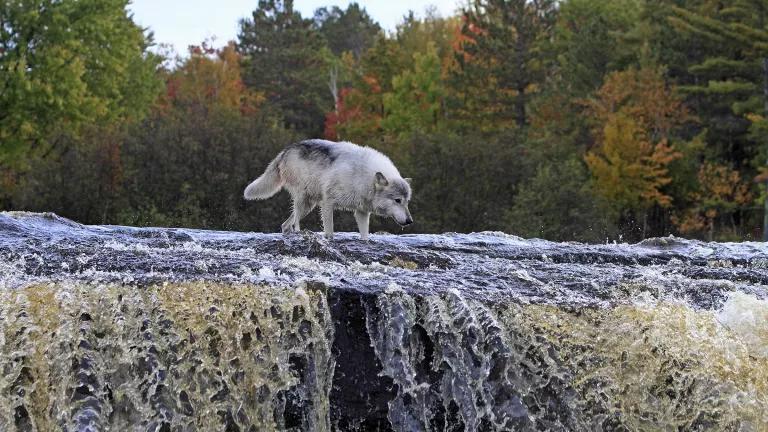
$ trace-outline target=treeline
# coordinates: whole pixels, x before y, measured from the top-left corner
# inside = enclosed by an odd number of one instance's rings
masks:
[[[380,149],[391,157],[404,175],[413,177],[415,232],[500,230],[528,237],[581,241],[631,240],[671,234],[718,240],[756,239],[762,235],[768,152],[768,0],[646,0],[474,0],[454,17],[406,15],[394,32],[384,32],[360,5],[317,9],[313,17],[302,17],[289,1],[261,0],[252,15],[242,20],[237,40],[220,49],[194,45],[184,59],[166,59],[150,50],[152,37],[131,20],[125,0],[0,2],[0,205],[5,209],[52,211],[82,222],[276,231],[289,212],[288,196],[256,204],[243,201],[242,190],[286,144],[309,136],[352,141]],[[371,229],[395,230],[391,223],[380,220]],[[353,230],[352,217],[340,218]]]

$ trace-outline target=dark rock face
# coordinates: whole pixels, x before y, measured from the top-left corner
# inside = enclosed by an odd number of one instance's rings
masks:
[[[339,234],[332,243],[311,232],[291,235],[81,225],[51,214],[0,213],[0,430],[382,430],[502,430],[760,430],[768,428],[768,247],[761,243],[717,244],[671,238],[653,239],[637,244],[590,245],[527,240],[499,233],[424,235],[373,235],[371,242],[360,242],[355,234]]]
[[[365,304],[375,300],[371,295],[358,295],[347,292],[334,292],[329,295],[329,306],[334,323],[334,332],[333,353],[336,360],[336,367],[330,397],[332,423],[342,430],[390,430],[386,415],[388,411],[388,403],[394,396],[392,378],[380,375],[381,365],[376,355],[366,330]]]

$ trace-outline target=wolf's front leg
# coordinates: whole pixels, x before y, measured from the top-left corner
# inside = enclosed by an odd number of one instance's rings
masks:
[[[369,221],[370,213],[358,210],[355,210],[354,215],[357,223],[361,238],[364,241],[368,240],[369,228]]]
[[[333,224],[333,214],[334,206],[332,201],[323,201],[321,204],[321,216],[324,230],[325,238],[332,241],[334,231]]]

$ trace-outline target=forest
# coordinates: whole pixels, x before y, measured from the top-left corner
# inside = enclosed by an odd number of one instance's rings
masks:
[[[241,192],[285,145],[308,137],[346,140],[378,149],[391,157],[403,175],[414,179],[410,208],[416,223],[402,232],[467,232],[489,230],[559,241],[637,241],[650,237],[671,235],[719,241],[759,240],[763,237],[768,167],[768,0],[470,0],[453,17],[405,10],[396,31],[384,31],[360,4],[321,8],[307,18],[294,9],[292,0],[260,0],[250,16],[241,18],[237,39],[222,46],[203,40],[181,56],[162,54],[150,31],[133,21],[127,0],[0,1],[0,210],[50,211],[82,223],[277,232],[290,209],[287,193],[268,201],[246,202]],[[371,231],[401,232],[392,221],[372,220]],[[352,215],[338,216],[336,229],[355,230]],[[313,214],[303,226],[319,230],[319,217]]]

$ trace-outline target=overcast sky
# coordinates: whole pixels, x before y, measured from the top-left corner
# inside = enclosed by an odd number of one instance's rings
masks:
[[[258,4],[258,0],[133,0],[129,8],[133,12],[135,21],[142,26],[150,28],[154,33],[156,43],[170,43],[178,53],[185,54],[187,45],[196,44],[212,37],[216,38],[216,46],[224,45],[228,40],[236,38],[239,19],[249,16]],[[396,25],[409,10],[413,10],[421,17],[428,6],[433,5],[441,16],[452,15],[459,4],[464,3],[459,0],[365,0],[357,2],[386,30],[394,30]],[[317,0],[294,0],[294,6],[305,17],[313,17],[315,9],[325,6],[338,6],[344,9],[351,1]]]

